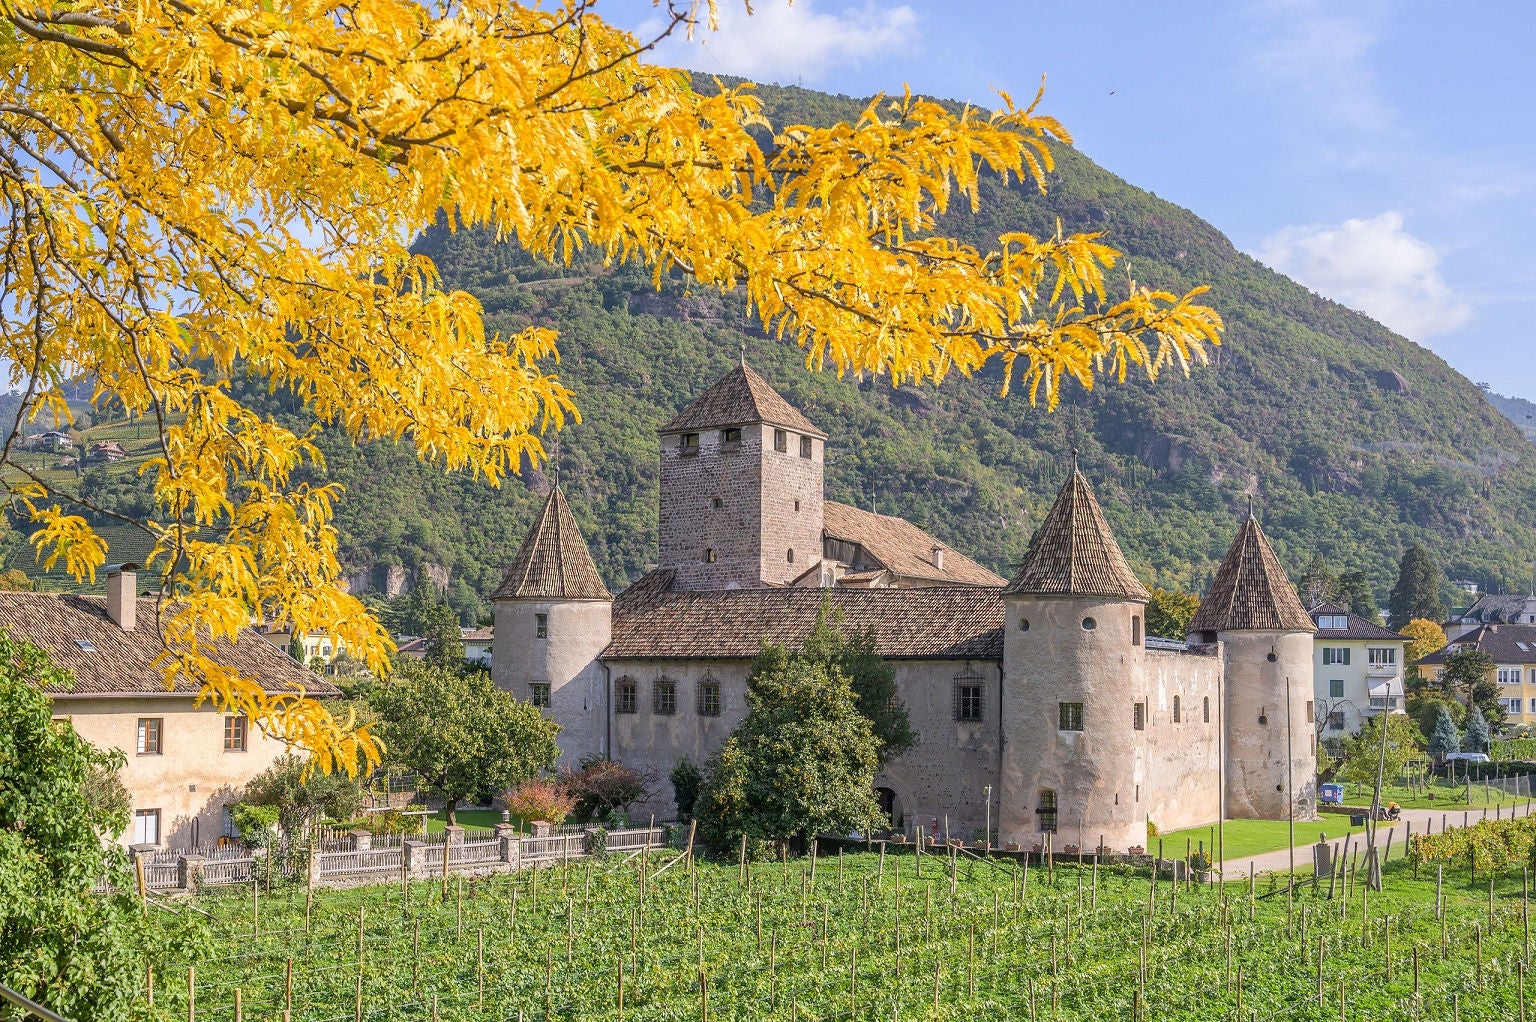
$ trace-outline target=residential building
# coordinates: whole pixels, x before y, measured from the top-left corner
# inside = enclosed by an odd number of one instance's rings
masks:
[[[1324,603],[1313,608],[1309,613],[1316,626],[1313,670],[1319,734],[1325,739],[1359,733],[1366,718],[1384,712],[1405,713],[1404,669],[1407,637],[1333,604]]]

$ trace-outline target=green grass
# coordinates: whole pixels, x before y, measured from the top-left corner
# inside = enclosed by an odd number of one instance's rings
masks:
[[[1251,820],[1228,820],[1223,829],[1222,842],[1226,861],[1236,863],[1257,855],[1286,848],[1289,840],[1289,824],[1285,821]],[[1365,827],[1350,827],[1348,816],[1323,814],[1318,821],[1296,822],[1295,837],[1299,863],[1306,864],[1310,859],[1310,848],[1324,832],[1331,841],[1350,833],[1362,833]],[[1161,839],[1165,857],[1183,859],[1187,841],[1197,850],[1202,842],[1214,861],[1215,827],[1207,826],[1165,833],[1153,840],[1147,851],[1156,854]]]
[[[459,826],[477,828],[491,828],[502,822],[501,812],[493,810],[461,809],[456,812],[456,821]],[[426,828],[429,833],[442,832],[446,826],[446,815],[440,810],[426,817]],[[513,818],[514,823],[520,822]]]

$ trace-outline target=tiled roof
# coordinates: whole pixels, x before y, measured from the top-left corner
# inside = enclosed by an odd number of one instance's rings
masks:
[[[1459,619],[1465,622],[1498,623],[1522,623],[1526,617],[1536,614],[1536,597],[1525,595],[1482,595]]]
[[[1536,664],[1536,624],[1485,624],[1451,642],[1448,646],[1417,661],[1420,665],[1442,665],[1453,650],[1464,648],[1475,648],[1489,655],[1498,664]]]
[[[154,661],[163,652],[155,599],[138,599],[135,630],[126,633],[108,616],[104,597],[0,591],[0,628],[13,638],[24,639],[46,650],[56,664],[73,672],[75,684],[66,693],[79,695],[196,694],[200,687],[195,679],[180,675],[168,690],[162,670]],[[271,692],[305,692],[318,698],[339,695],[338,688],[307,670],[251,628],[243,628],[233,643],[225,638],[204,647],[211,658]]]
[[[766,380],[749,367],[740,364],[708,389],[697,399],[658,431],[663,434],[756,423],[767,423],[824,439],[826,435],[815,427],[802,413],[780,396]]]
[[[1343,629],[1317,627],[1317,637],[1321,639],[1407,641],[1409,637],[1392,631],[1361,616],[1352,614],[1345,608],[1332,604],[1325,603],[1314,607],[1308,614],[1316,625],[1320,617],[1327,616],[1333,617],[1347,616],[1348,627]]]
[[[1236,630],[1315,631],[1314,622],[1303,606],[1256,519],[1250,516],[1242,525],[1188,629],[1192,633]]]
[[[460,632],[461,641],[492,641],[494,637],[494,629],[490,626],[482,626],[472,629],[461,627]]]
[[[1039,527],[1017,573],[1007,585],[1005,592],[1025,594],[1122,597],[1144,601],[1151,595],[1131,571],[1085,477],[1075,468]]]
[[[538,518],[492,599],[542,598],[584,600],[607,600],[612,599],[597,570],[560,487],[552,489]]]
[[[874,631],[878,655],[888,658],[1001,658],[1003,607],[997,588],[946,586],[900,589],[814,589],[804,588],[691,591],[670,589],[672,571],[664,569],[649,573],[619,596],[614,605],[612,641],[602,656],[606,659],[710,658],[739,659],[756,657],[764,642],[799,645],[810,632],[824,599],[843,613],[844,627],[851,632]]]
[[[1001,586],[1006,581],[904,519],[874,513],[836,502],[824,502],[824,531],[828,537],[857,543],[880,565],[899,576],[947,584]],[[936,545],[944,548],[943,570],[933,564],[933,549]]]

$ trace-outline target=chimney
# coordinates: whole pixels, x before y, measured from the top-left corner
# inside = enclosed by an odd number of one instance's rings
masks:
[[[109,617],[125,632],[133,632],[136,622],[136,573],[138,566],[132,563],[108,565],[106,584],[106,606]]]
[[[944,548],[936,544],[932,549],[932,562],[936,569],[940,571],[944,571]]]

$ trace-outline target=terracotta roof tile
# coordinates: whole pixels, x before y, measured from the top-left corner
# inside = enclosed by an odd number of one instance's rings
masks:
[[[854,631],[874,630],[878,654],[888,658],[1001,658],[1003,611],[999,588],[947,586],[901,589],[757,589],[690,591],[669,589],[673,572],[663,569],[646,575],[618,597],[614,605],[612,641],[602,656],[606,659],[755,658],[764,642],[798,645],[809,634],[824,599],[843,612],[845,628]]]
[[[824,503],[824,532],[831,538],[857,543],[876,561],[895,575],[946,584],[1000,586],[1005,583],[1003,579],[904,519],[878,514],[831,501]],[[943,570],[933,564],[933,549],[936,545],[944,548]]]
[[[826,435],[814,426],[802,413],[787,402],[763,377],[747,366],[741,365],[730,371],[657,432],[663,434],[757,423],[767,423],[825,439]]]
[[[1346,608],[1332,604],[1325,603],[1314,607],[1309,611],[1309,615],[1316,625],[1320,617],[1326,616],[1333,617],[1346,616],[1348,627],[1342,629],[1317,627],[1318,638],[1359,640],[1407,641],[1409,637],[1395,632],[1358,615],[1352,614]]]
[[[551,491],[538,518],[492,599],[546,598],[584,600],[611,600],[612,596],[601,579],[560,487],[556,486]]]
[[[156,624],[157,608],[155,599],[138,599],[135,630],[127,633],[109,618],[103,596],[0,591],[0,628],[13,638],[24,639],[46,650],[56,664],[73,672],[74,682],[67,694],[196,694],[200,687],[195,680],[181,675],[168,690],[161,667],[153,662],[164,651]],[[339,695],[338,688],[307,670],[251,628],[245,628],[233,642],[222,639],[212,645],[209,655],[216,661],[261,684],[267,692],[304,692],[321,698]]]
[[[1315,623],[1303,606],[1256,519],[1249,516],[1238,532],[1195,616],[1188,627],[1191,633],[1245,630],[1315,632]]]
[[[1035,534],[1021,566],[1004,591],[1025,594],[1123,597],[1144,602],[1151,595],[1130,569],[1086,478],[1075,467]]]
[[[1459,637],[1443,648],[1416,661],[1419,665],[1442,665],[1453,650],[1475,648],[1487,654],[1498,664],[1536,664],[1536,625],[1496,623],[1483,625]]]

